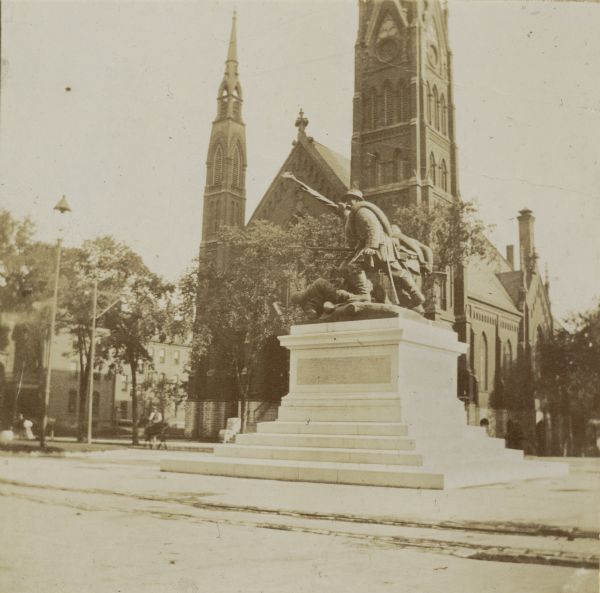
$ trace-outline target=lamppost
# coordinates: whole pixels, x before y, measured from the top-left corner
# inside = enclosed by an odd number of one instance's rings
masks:
[[[59,229],[59,236],[57,240],[56,255],[55,273],[50,325],[48,343],[45,391],[42,409],[42,416],[40,436],[40,447],[46,446],[46,431],[48,420],[47,414],[49,405],[50,395],[52,354],[53,340],[55,331],[56,317],[58,302],[58,292],[60,269],[62,242],[61,229]],[[62,215],[66,212],[71,212],[71,209],[64,195],[54,208],[57,211]]]

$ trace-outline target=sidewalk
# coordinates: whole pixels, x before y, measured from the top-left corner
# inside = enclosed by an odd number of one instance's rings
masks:
[[[173,473],[159,471],[160,459],[190,458],[207,453],[146,450],[122,447],[115,449],[85,453],[74,452],[63,459],[41,458],[30,460],[16,457],[0,465],[0,479],[52,487],[83,489],[107,488],[119,494],[153,496],[163,500],[184,501],[203,507],[351,520],[371,521],[458,528],[465,527],[494,531],[597,538],[599,529],[600,491],[600,458],[568,458],[571,470],[570,475],[562,478],[540,479],[442,491],[248,479]],[[68,463],[69,459],[79,462],[76,468]],[[97,470],[103,463],[106,471],[101,474]],[[213,445],[197,443],[200,447]]]
[[[149,449],[141,436],[138,445],[134,446],[131,441],[131,436],[127,437],[103,437],[93,438],[91,444],[84,442],[78,442],[75,437],[60,437],[48,438],[46,442],[47,447],[60,449],[69,453],[87,453],[97,451],[105,451],[123,449]],[[212,442],[202,442],[179,439],[180,440],[167,440],[167,446],[169,451],[180,451],[210,453],[212,452],[216,443]],[[31,440],[15,439],[8,446],[7,450],[10,450],[11,445],[21,448],[27,447],[33,451],[39,448],[39,440]]]

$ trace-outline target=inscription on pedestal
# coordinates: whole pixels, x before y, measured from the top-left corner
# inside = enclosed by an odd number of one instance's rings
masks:
[[[323,358],[303,358],[298,360],[296,384],[300,385],[349,384],[389,384],[391,380],[391,357],[387,355],[382,356]]]

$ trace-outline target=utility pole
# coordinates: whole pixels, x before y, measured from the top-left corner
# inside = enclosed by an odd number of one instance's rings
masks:
[[[95,349],[96,335],[96,330],[97,320],[114,306],[121,302],[121,297],[118,298],[109,305],[98,314],[97,313],[98,291],[98,278],[94,278],[93,291],[92,319],[91,336],[90,352],[89,363],[89,370],[87,396],[87,443],[92,444],[93,397]]]
[[[94,365],[96,329],[96,322],[98,287],[98,281],[95,277],[93,288],[92,324],[91,337],[89,369],[87,401],[88,412],[87,433],[87,443],[92,444],[92,426],[93,404]]]

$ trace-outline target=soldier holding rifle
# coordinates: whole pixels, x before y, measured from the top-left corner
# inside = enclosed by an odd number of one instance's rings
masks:
[[[374,296],[378,292],[372,288],[379,284],[376,279],[380,271],[389,281],[390,289],[389,302],[412,309],[420,313],[424,312],[423,306],[425,299],[412,274],[420,274],[421,269],[430,272],[432,255],[431,250],[414,239],[402,234],[397,226],[392,226],[384,212],[374,204],[364,199],[361,191],[357,189],[349,189],[338,206],[287,172],[284,177],[291,179],[300,185],[302,189],[317,199],[338,211],[344,220],[346,239],[353,252],[341,267],[345,273],[349,289],[361,300],[369,302],[373,300],[381,302],[386,298]]]

